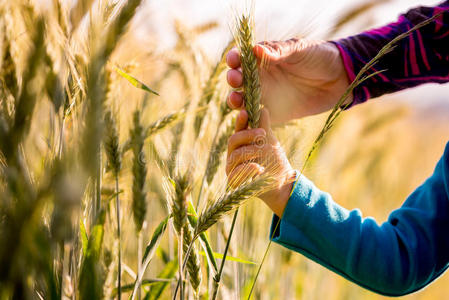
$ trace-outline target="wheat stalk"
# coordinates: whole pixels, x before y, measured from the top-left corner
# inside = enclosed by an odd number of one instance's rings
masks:
[[[86,126],[84,143],[84,153],[89,153],[89,155],[82,155],[85,161],[85,165],[90,174],[94,174],[101,166],[99,154],[100,144],[103,129],[102,116],[103,104],[106,97],[106,93],[105,89],[107,78],[104,67],[109,57],[115,48],[127,25],[134,15],[135,11],[141,0],[131,0],[126,3],[118,13],[116,17],[106,31],[104,43],[98,48],[92,54],[88,68],[87,81],[87,85],[88,113],[86,117]],[[98,209],[99,204],[99,199],[97,199],[96,209]],[[97,173],[95,178],[100,179]]]
[[[130,134],[132,143],[133,160],[132,171],[133,176],[132,193],[132,209],[136,231],[137,232],[138,246],[137,250],[138,256],[138,272],[140,273],[142,257],[142,228],[145,220],[147,209],[145,185],[147,171],[145,154],[143,150],[145,137],[144,130],[140,121],[140,113],[137,109],[133,115],[133,127]],[[140,300],[140,283],[138,283],[137,290],[137,296]]]
[[[212,286],[211,299],[214,300],[217,298],[222,275],[227,255],[229,249],[232,236],[235,226],[238,214],[238,209],[237,209],[234,214],[231,224],[231,225],[227,239],[222,261],[220,267],[219,271],[216,274],[213,279]]]
[[[103,123],[99,121],[102,116],[102,107],[105,97],[105,89],[106,77],[104,67],[108,59],[112,53],[130,20],[133,18],[137,7],[142,0],[130,0],[120,9],[116,17],[112,22],[105,33],[104,43],[92,54],[88,68],[87,81],[87,95],[90,114],[87,117],[86,143],[85,147],[87,151],[84,153],[91,153],[84,156],[86,160],[85,164],[89,167],[91,172],[98,169],[98,160],[96,155],[91,155],[99,151],[92,148],[98,148],[98,144],[101,139]],[[91,147],[94,151],[89,151]]]

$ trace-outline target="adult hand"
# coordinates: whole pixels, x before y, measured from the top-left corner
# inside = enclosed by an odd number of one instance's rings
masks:
[[[278,124],[294,119],[320,113],[333,108],[348,86],[349,82],[338,48],[332,43],[320,41],[309,41],[301,39],[291,39],[286,41],[263,42],[254,46],[254,52],[260,63],[259,70],[262,92],[262,103],[269,110],[273,124]],[[231,70],[228,71],[227,80],[230,86],[234,88],[241,88],[243,81],[239,52],[235,47],[227,55],[226,61]],[[238,109],[244,107],[242,92],[234,91],[229,94],[228,104],[231,109]],[[352,101],[352,97],[347,101]]]

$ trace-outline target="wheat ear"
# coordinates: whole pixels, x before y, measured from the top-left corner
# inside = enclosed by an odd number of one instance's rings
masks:
[[[272,178],[266,175],[260,175],[253,179],[248,181],[231,191],[228,191],[215,202],[203,211],[199,217],[193,233],[193,238],[187,248],[183,262],[180,269],[182,272],[188,263],[188,260],[194,248],[194,243],[200,234],[204,232],[217,222],[227,213],[237,208],[244,203],[244,201],[254,197],[256,197],[266,191],[270,190],[275,182]],[[181,285],[181,280],[179,280],[172,299],[176,299],[178,290]]]
[[[241,185],[235,189],[227,192],[214,203],[205,209],[205,211],[199,216],[197,225],[195,229],[195,236],[196,236],[205,231],[217,222],[227,213],[237,208],[242,205],[244,201],[261,194],[268,189],[274,183],[272,179],[266,175],[261,175],[246,183]]]
[[[121,150],[119,144],[119,138],[117,129],[117,125],[115,119],[110,111],[105,112],[105,118],[104,147],[109,165],[114,177],[118,175],[121,169],[122,162],[121,155]]]
[[[142,129],[143,131],[143,135],[144,139],[148,138],[171,125],[185,117],[186,113],[186,109],[182,109],[176,112],[171,113],[159,119],[152,123],[144,129]],[[123,148],[123,152],[127,152],[132,146],[132,140],[130,139],[124,143]]]
[[[131,131],[132,151],[134,155],[132,169],[133,178],[132,191],[132,209],[137,232],[140,232],[142,228],[146,213],[146,199],[145,182],[147,170],[146,166],[145,155],[143,149],[145,136],[144,134],[144,130],[140,122],[140,113],[136,110],[133,115],[133,127]]]
[[[259,123],[260,115],[260,107],[261,91],[257,60],[257,59],[253,51],[254,43],[254,34],[253,36],[254,23],[251,16],[242,15],[238,20],[238,27],[236,31],[236,43],[240,52],[241,65],[243,76],[243,81],[244,99],[245,107],[248,113],[248,123],[251,128],[257,128]]]
[[[172,205],[173,225],[176,231],[182,240],[178,245],[182,245],[182,251],[186,256],[189,246],[194,242],[193,231],[187,219],[187,195],[189,192],[189,179],[186,174],[183,176],[179,176],[174,180],[175,190],[174,197]],[[202,278],[200,261],[195,245],[192,245],[191,253],[187,259],[187,263],[186,267],[189,274],[190,283],[195,291],[195,293],[198,293]]]

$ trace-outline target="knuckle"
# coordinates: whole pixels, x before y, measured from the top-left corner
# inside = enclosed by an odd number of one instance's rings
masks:
[[[255,134],[253,138],[253,144],[254,144],[256,148],[260,149],[265,148],[268,143],[266,135],[256,134]]]
[[[235,143],[236,141],[236,134],[235,134],[231,135],[231,136],[228,141],[228,146],[230,150]]]

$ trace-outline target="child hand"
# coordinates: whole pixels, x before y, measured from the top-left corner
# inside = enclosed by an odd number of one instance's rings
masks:
[[[275,137],[270,126],[270,117],[267,109],[262,109],[260,120],[260,128],[253,129],[249,129],[247,124],[248,118],[248,113],[242,109],[237,117],[235,133],[230,138],[228,142],[228,146],[226,172],[228,176],[228,182],[230,186],[235,187],[239,185],[249,178],[265,173],[273,177],[277,183],[276,187],[269,191],[259,196],[278,216],[282,216],[283,211],[288,201],[296,174],[289,162],[284,151]]]

